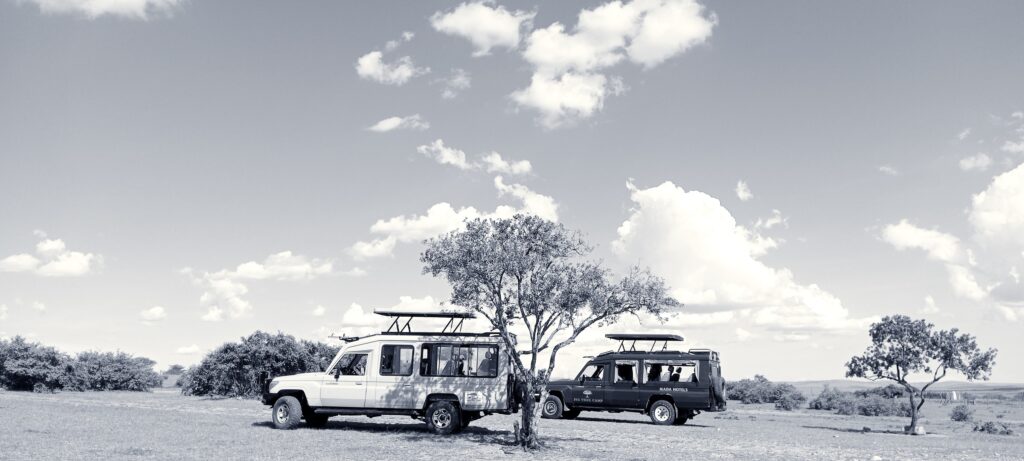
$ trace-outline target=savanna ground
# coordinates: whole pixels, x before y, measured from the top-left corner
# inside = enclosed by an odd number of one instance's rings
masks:
[[[700,415],[685,426],[653,426],[646,417],[636,414],[584,413],[576,420],[543,420],[541,431],[547,447],[529,455],[513,446],[510,432],[515,416],[490,416],[477,421],[461,434],[442,438],[428,433],[422,422],[406,417],[334,417],[324,429],[275,430],[270,426],[270,410],[256,401],[185,397],[167,388],[150,393],[100,392],[45,394],[0,391],[0,460],[141,459],[357,459],[361,460],[464,459],[758,459],[812,460],[993,459],[1024,459],[1024,402],[977,401],[974,418],[1008,423],[1017,434],[1004,437],[973,432],[973,424],[949,421],[950,406],[930,401],[925,408],[925,425],[931,435],[915,437],[899,434],[906,418],[845,416],[804,409],[792,412],[775,411],[770,405],[744,405],[731,401],[729,412]]]

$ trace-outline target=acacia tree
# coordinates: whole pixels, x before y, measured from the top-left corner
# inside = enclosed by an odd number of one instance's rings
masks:
[[[950,370],[960,372],[969,380],[989,380],[997,350],[992,348],[982,352],[971,334],[959,334],[959,329],[933,331],[934,325],[923,320],[915,320],[903,315],[886,316],[871,326],[869,332],[872,343],[862,355],[853,357],[847,364],[846,376],[878,380],[883,379],[895,381],[906,389],[910,399],[911,423],[906,433],[918,434],[918,415],[926,399],[925,394],[928,388],[945,377]],[[909,382],[910,376],[919,373],[930,375],[930,379],[919,388]]]
[[[668,295],[665,281],[636,266],[623,278],[613,282],[610,272],[599,264],[582,259],[592,250],[576,232],[567,230],[564,226],[533,216],[517,215],[509,219],[467,221],[465,228],[425,242],[427,247],[421,256],[425,273],[446,278],[452,288],[450,302],[483,316],[499,334],[509,351],[519,351],[510,354],[518,385],[524,394],[521,425],[515,429],[517,441],[524,447],[533,448],[538,444],[537,425],[540,417],[533,396],[540,392],[542,401],[547,395],[546,384],[555,366],[558,352],[575,341],[580,334],[591,326],[611,324],[624,314],[650,313],[662,320],[665,308],[680,304]],[[526,341],[514,336],[512,330],[525,331]],[[540,352],[548,352],[547,364],[540,363]],[[517,350],[517,342],[526,344],[529,350]]]

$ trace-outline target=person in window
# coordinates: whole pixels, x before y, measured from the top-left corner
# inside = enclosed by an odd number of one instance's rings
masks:
[[[457,372],[458,376],[465,376],[465,355],[461,355],[458,357],[457,368]]]
[[[365,371],[365,367],[367,359],[367,355],[360,355],[356,360],[351,369],[352,371],[352,375],[360,376],[364,375]]]
[[[681,367],[672,367],[672,372],[670,377],[670,381],[673,382],[678,382],[680,381],[680,377]]]
[[[692,383],[697,383],[698,381],[697,375],[695,373],[696,370],[695,369],[693,373],[691,373],[689,380]]]
[[[617,377],[616,382],[633,382],[632,365],[617,365]]]
[[[478,375],[487,375],[492,374],[492,369],[495,365],[493,354],[490,350],[485,354],[485,358],[482,360],[478,369]]]
[[[662,373],[662,365],[658,364],[653,364],[650,368],[647,379],[648,382],[655,381],[659,381]]]

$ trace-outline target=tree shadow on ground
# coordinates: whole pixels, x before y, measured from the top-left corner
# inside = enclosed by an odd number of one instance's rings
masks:
[[[578,417],[574,419],[578,421],[603,422],[608,423],[629,424],[633,424],[650,426],[654,426],[653,422],[645,421],[637,421],[614,419],[610,419],[591,417]],[[709,428],[714,426],[695,424],[688,422],[686,424],[680,427],[686,427]]]
[[[881,434],[904,435],[906,432],[894,430],[876,430],[864,431],[863,429],[849,428],[842,428],[823,426],[802,426],[800,427],[811,429],[820,429],[841,432],[850,433],[871,434],[876,433]]]

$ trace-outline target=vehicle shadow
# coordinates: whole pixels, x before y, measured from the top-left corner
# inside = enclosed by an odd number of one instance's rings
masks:
[[[902,435],[906,434],[902,431],[892,430],[876,430],[864,431],[863,429],[849,428],[842,428],[823,426],[802,426],[800,427],[811,429],[820,429],[834,431],[838,432],[871,434],[874,433],[887,434]]]
[[[654,426],[653,422],[647,421],[637,421],[614,419],[610,419],[591,417],[580,417],[575,418],[576,421],[605,422],[608,423],[631,424]],[[695,424],[688,422],[686,424],[680,427],[687,427],[710,428],[715,426]]]

